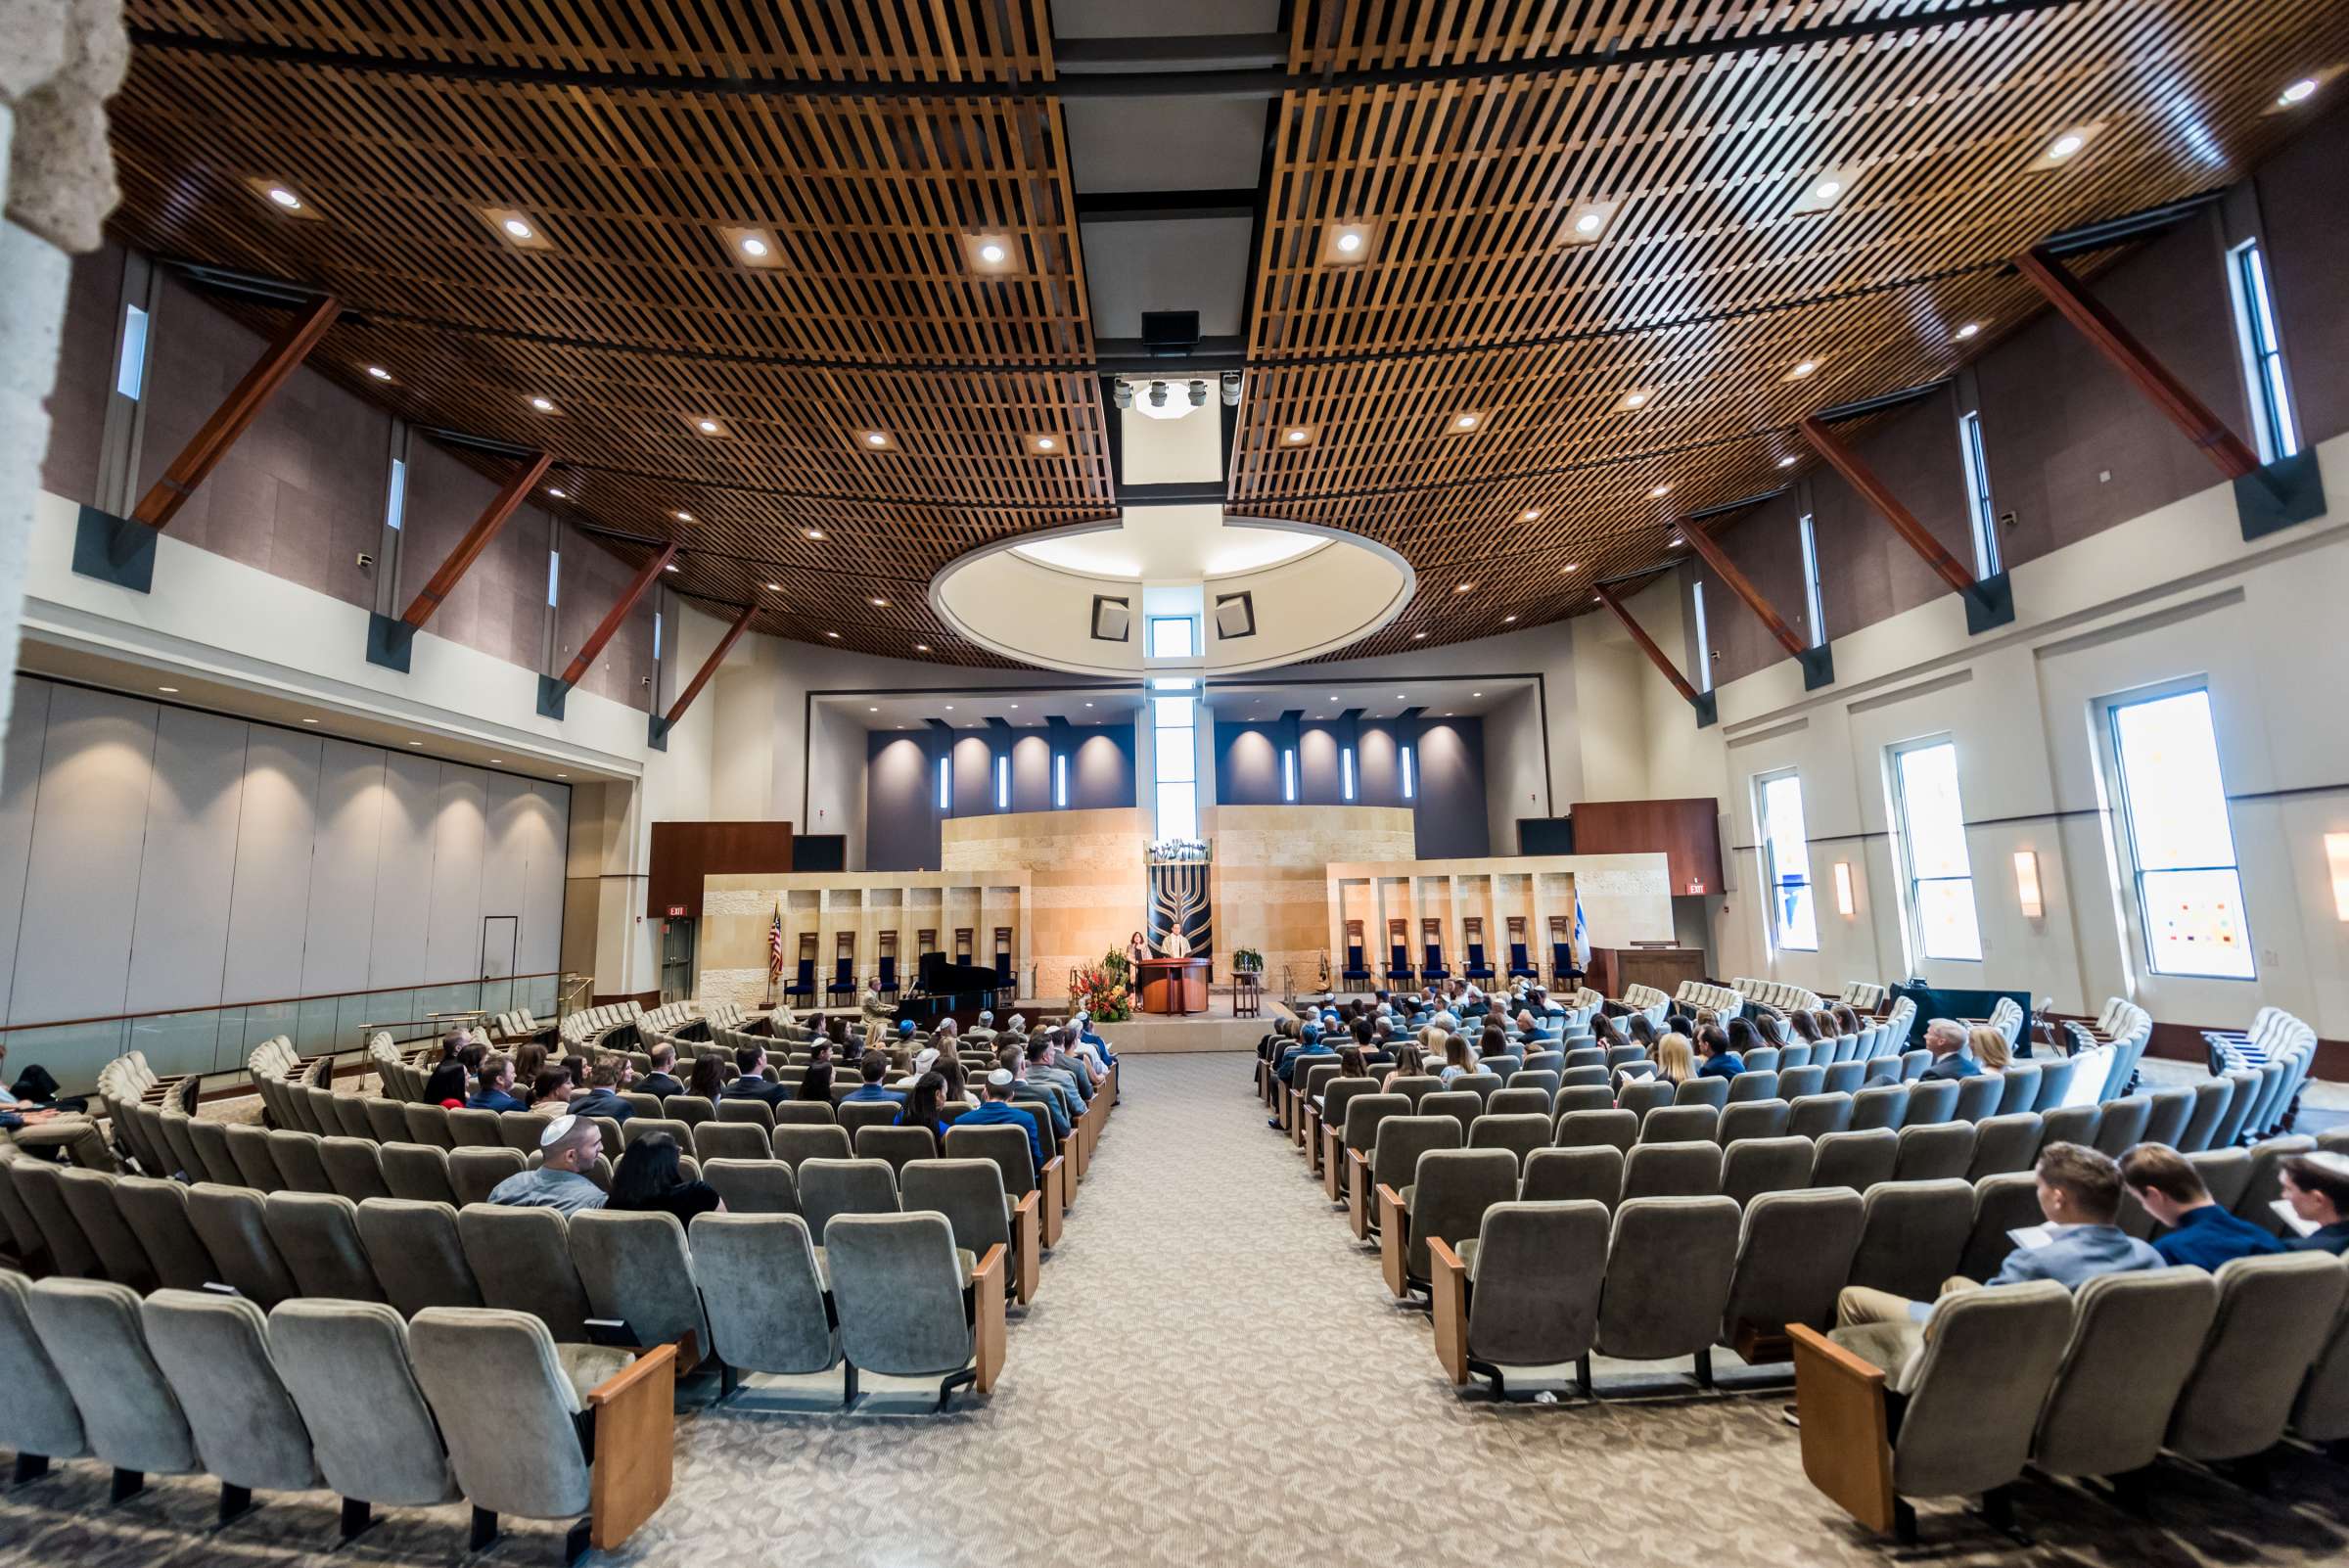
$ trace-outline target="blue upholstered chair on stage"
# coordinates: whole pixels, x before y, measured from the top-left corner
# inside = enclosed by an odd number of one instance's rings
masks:
[[[1407,960],[1407,949],[1405,944],[1391,944],[1389,962],[1385,970],[1385,977],[1390,987],[1400,983],[1407,987],[1414,983],[1414,972]]]
[[[879,958],[879,973],[875,989],[885,998],[897,997],[900,990],[896,955],[884,955]]]
[[[1563,988],[1571,984],[1579,985],[1584,972],[1576,963],[1571,944],[1564,942],[1552,943],[1551,978],[1553,985]]]
[[[1468,947],[1468,959],[1462,977],[1471,982],[1490,981],[1495,978],[1495,971],[1487,960],[1485,945],[1481,943],[1469,943]]]
[[[1346,949],[1346,961],[1341,976],[1342,982],[1350,988],[1366,990],[1370,989],[1373,976],[1367,965],[1365,949],[1360,944],[1349,944]]]
[[[853,962],[852,957],[844,955],[836,958],[835,974],[826,987],[827,1000],[832,1001],[844,998],[853,1000],[856,994],[856,986],[852,968]]]
[[[803,957],[798,960],[795,978],[783,991],[787,1001],[805,1000],[812,1005],[816,990],[814,978],[814,958]]]
[[[998,1005],[1007,1004],[1016,997],[1016,983],[1013,965],[1013,955],[1006,950],[993,955],[999,994]]]
[[[1512,980],[1522,978],[1539,981],[1540,977],[1539,969],[1531,964],[1527,944],[1519,942],[1511,942],[1510,948],[1508,978]]]
[[[1451,978],[1451,970],[1444,964],[1441,944],[1429,943],[1424,945],[1425,963],[1422,974],[1424,980],[1431,984]]]

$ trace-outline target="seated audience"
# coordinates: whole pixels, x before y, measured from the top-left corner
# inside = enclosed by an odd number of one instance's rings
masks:
[[[1381,1092],[1392,1091],[1399,1079],[1425,1076],[1423,1048],[1417,1042],[1405,1041],[1397,1051],[1394,1067],[1382,1080]]]
[[[685,1092],[682,1084],[675,1076],[676,1048],[672,1043],[662,1041],[655,1044],[650,1051],[651,1070],[637,1086],[638,1090],[663,1099]]]
[[[1069,1109],[1063,1102],[1056,1085],[1043,1079],[1032,1079],[1026,1049],[1020,1045],[1005,1045],[998,1052],[999,1069],[1013,1074],[1012,1099],[1039,1103],[1045,1106],[1056,1135],[1062,1138],[1069,1136],[1073,1127]]]
[[[548,1065],[550,1053],[543,1042],[533,1039],[522,1042],[514,1051],[514,1070],[517,1083],[534,1085]]]
[[[1442,1064],[1437,1074],[1442,1083],[1448,1086],[1454,1079],[1475,1071],[1468,1042],[1463,1036],[1439,1027],[1430,1029],[1429,1047],[1442,1051]]]
[[[932,1069],[943,1079],[942,1101],[955,1101],[969,1098],[966,1072],[960,1057],[951,1050],[941,1054]]]
[[[830,1104],[835,1066],[831,1061],[819,1057],[806,1066],[796,1094],[788,1096],[797,1100]]]
[[[705,1054],[697,1052],[688,1076],[688,1093],[709,1100],[714,1106],[722,1094],[726,1084],[722,1057],[714,1053]]]
[[[2214,1270],[2233,1258],[2280,1252],[2283,1244],[2269,1230],[2238,1218],[2215,1203],[2194,1164],[2165,1144],[2140,1143],[2126,1151],[2119,1166],[2122,1181],[2152,1218],[2169,1229],[2150,1243],[2165,1262]]]
[[[1968,1052],[1984,1070],[2003,1073],[2011,1062],[2011,1052],[2004,1038],[2000,1032],[1985,1025],[1976,1025],[1966,1031],[1966,1047]]]
[[[569,1109],[573,1084],[570,1075],[557,1067],[546,1067],[541,1069],[530,1088],[530,1110],[559,1115]]]
[[[1637,1045],[1652,1054],[1658,1039],[1658,1031],[1644,1012],[1629,1014],[1624,1021],[1625,1043]]]
[[[1960,1080],[1979,1075],[1983,1069],[1967,1052],[1968,1038],[1964,1029],[1953,1020],[1936,1018],[1927,1025],[1923,1045],[1932,1053],[1933,1059],[1920,1075],[1920,1081]]]
[[[2282,1245],[2289,1251],[2324,1251],[2338,1255],[2349,1253],[2349,1155],[2331,1151],[2318,1151],[2286,1157],[2280,1164],[2281,1200],[2304,1222],[2314,1222],[2319,1228],[2307,1234],[2286,1235]]]
[[[526,1111],[530,1108],[528,1102],[512,1092],[515,1080],[513,1063],[503,1055],[493,1054],[483,1058],[475,1092],[467,1104],[472,1108],[498,1111]]]
[[[1697,1076],[1730,1078],[1745,1071],[1743,1058],[1731,1048],[1729,1034],[1718,1024],[1706,1024],[1699,1029],[1695,1042],[1704,1057]]]
[[[987,1076],[982,1103],[954,1120],[953,1126],[1012,1125],[1022,1128],[1027,1132],[1036,1173],[1040,1173],[1047,1158],[1042,1135],[1033,1117],[1011,1105],[1016,1080],[1013,1073],[998,1067]]]
[[[1795,1041],[1810,1043],[1815,1046],[1820,1042],[1820,1033],[1815,1020],[1809,1011],[1797,1008],[1789,1011],[1784,1015]]]
[[[1838,1002],[1828,1010],[1835,1023],[1838,1034],[1857,1037],[1865,1027],[1861,1018],[1850,1005]]]
[[[581,1173],[592,1168],[602,1149],[600,1130],[587,1118],[565,1115],[556,1117],[540,1134],[540,1166],[507,1177],[490,1190],[489,1202],[502,1206],[553,1208],[567,1215],[605,1207],[608,1197],[603,1189]]]
[[[2041,1150],[2036,1167],[2038,1199],[2051,1236],[2041,1246],[2017,1244],[1986,1286],[1958,1276],[1943,1283],[1941,1294],[2051,1278],[2073,1290],[2098,1274],[2160,1267],[2164,1259],[2150,1244],[2128,1235],[2117,1225],[2123,1177],[2117,1163],[2095,1149],[2060,1141]],[[1928,1323],[1933,1306],[1868,1287],[1846,1286],[1837,1299],[1837,1331],[1867,1325],[1896,1325],[1897,1349],[1904,1353],[1922,1343],[1914,1332]],[[1888,1348],[1880,1335],[1872,1342],[1875,1349]]]
[[[1602,1015],[1594,1015],[1589,1024],[1592,1048],[1611,1049],[1628,1043],[1623,1035],[1612,1020]]]
[[[628,1087],[633,1076],[632,1064],[624,1057],[617,1057],[598,1064],[589,1070],[587,1089],[571,1097],[569,1108],[574,1114],[594,1117],[608,1117],[622,1123],[635,1113],[636,1107],[622,1096]]]
[[[1763,1046],[1765,1042],[1761,1033],[1751,1021],[1741,1016],[1730,1020],[1726,1027],[1730,1050],[1743,1062],[1748,1053]]]
[[[674,1137],[665,1131],[643,1135],[626,1148],[615,1169],[607,1208],[623,1212],[666,1212],[687,1227],[698,1214],[725,1211],[718,1193],[705,1181],[686,1178],[682,1174],[680,1149]]]
[[[918,1076],[904,1101],[896,1125],[927,1129],[942,1144],[947,1124],[942,1107],[946,1097],[944,1077],[937,1071],[927,1071]]]
[[[860,1084],[846,1095],[844,1100],[853,1102],[871,1102],[884,1101],[903,1105],[906,1096],[886,1086],[884,1082],[890,1071],[886,1053],[879,1051],[867,1051],[860,1061]],[[829,1087],[827,1083],[826,1093],[828,1098]]]
[[[462,1062],[451,1055],[435,1066],[428,1080],[424,1095],[424,1103],[439,1105],[445,1108],[465,1106],[468,1089],[469,1075]]]
[[[763,1047],[746,1046],[738,1047],[736,1054],[737,1077],[722,1089],[724,1096],[730,1098],[751,1098],[762,1100],[771,1106],[791,1097],[783,1085],[767,1081],[767,1057]],[[696,1082],[701,1080],[697,1063]]]

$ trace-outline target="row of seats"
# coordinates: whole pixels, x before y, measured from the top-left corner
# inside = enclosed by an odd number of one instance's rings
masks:
[[[675,1352],[666,1345],[646,1354],[555,1343],[544,1324],[524,1312],[435,1307],[406,1321],[391,1308],[354,1301],[287,1301],[266,1314],[252,1301],[202,1290],[164,1289],[145,1298],[122,1284],[61,1277],[36,1281],[0,1269],[0,1363],[13,1387],[0,1407],[0,1443],[16,1450],[19,1480],[45,1472],[51,1460],[92,1458],[113,1468],[115,1501],[136,1494],[149,1474],[207,1474],[219,1479],[222,1524],[249,1510],[253,1491],[340,1493],[344,1542],[366,1527],[373,1507],[471,1502],[473,1550],[496,1541],[500,1514],[571,1521],[565,1559],[618,1546],[667,1499],[670,1477]]]
[[[1738,1016],[1745,999],[1738,991],[1707,982],[1691,980],[1681,982],[1674,994],[1674,1001],[1680,1008],[1693,1012],[1698,1009],[1709,1011],[1726,1018]]]
[[[1729,989],[1745,1000],[1782,1014],[1796,1009],[1815,1013],[1822,1008],[1821,999],[1818,993],[1790,983],[1742,977],[1731,979]],[[1872,1013],[1880,1002],[1870,1005],[1865,1011]]]

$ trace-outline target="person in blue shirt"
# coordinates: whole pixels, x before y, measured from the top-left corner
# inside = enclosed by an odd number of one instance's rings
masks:
[[[1727,1032],[1715,1023],[1700,1027],[1697,1036],[1697,1042],[1702,1059],[1698,1072],[1698,1078],[1714,1077],[1732,1078],[1746,1070],[1742,1058],[1731,1046]]]
[[[1013,1074],[1014,1084],[1009,1098],[1042,1103],[1046,1107],[1056,1135],[1062,1138],[1069,1136],[1073,1126],[1070,1109],[1064,1104],[1058,1086],[1041,1078],[1030,1078],[1026,1051],[1021,1045],[1007,1045],[998,1051],[999,1069]]]
[[[528,1102],[512,1092],[514,1082],[514,1066],[511,1059],[501,1054],[491,1054],[483,1059],[476,1091],[468,1101],[469,1108],[520,1112],[530,1110]]]
[[[861,1084],[844,1097],[844,1102],[887,1102],[902,1105],[906,1096],[883,1085],[889,1070],[887,1051],[867,1050],[860,1059]]]
[[[984,1089],[984,1099],[979,1106],[955,1119],[951,1127],[1003,1125],[1019,1127],[1026,1132],[1031,1148],[1035,1171],[1040,1174],[1047,1159],[1041,1133],[1034,1118],[1010,1104],[1015,1079],[1009,1071],[999,1068],[988,1074]]]
[[[2287,1157],[2280,1165],[2281,1199],[2302,1221],[2316,1223],[2319,1228],[2309,1234],[2286,1237],[2282,1244],[2286,1251],[2324,1251],[2338,1255],[2349,1253],[2349,1156],[2328,1150]]]
[[[2268,1229],[2237,1217],[2216,1203],[2192,1163],[2165,1144],[2140,1143],[2126,1151],[2119,1165],[2124,1184],[2167,1230],[2150,1243],[2167,1264],[2195,1266],[2211,1271],[2234,1258],[2281,1252],[2284,1245]]]

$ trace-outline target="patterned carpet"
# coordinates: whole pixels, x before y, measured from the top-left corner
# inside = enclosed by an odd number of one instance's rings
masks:
[[[1776,1386],[1722,1397],[1600,1361],[1601,1386],[1642,1382],[1663,1393],[1545,1407],[1455,1394],[1440,1379],[1426,1314],[1391,1303],[1376,1269],[1247,1095],[1245,1057],[1222,1055],[1131,1058],[1124,1100],[1033,1308],[1012,1320],[1007,1372],[993,1395],[944,1417],[700,1409],[679,1419],[676,1492],[613,1563],[721,1568],[783,1563],[866,1568],[1133,1568],[1142,1564],[1474,1565],[1823,1565],[1890,1562],[2182,1568],[2349,1561],[2349,1469],[2307,1455],[2280,1466],[2274,1496],[2260,1499],[2188,1467],[2164,1468],[2157,1530],[2066,1486],[2031,1484],[2018,1500],[2036,1547],[2021,1547],[1947,1502],[1922,1508],[1926,1546],[1907,1554],[1863,1534],[1807,1484]],[[334,1499],[287,1497],[209,1538],[210,1486],[172,1480],[111,1511],[97,1467],[69,1463],[51,1479],[0,1495],[0,1564],[449,1564],[463,1554],[463,1509],[401,1510],[332,1558]],[[561,1527],[518,1522],[484,1563],[557,1562]]]

